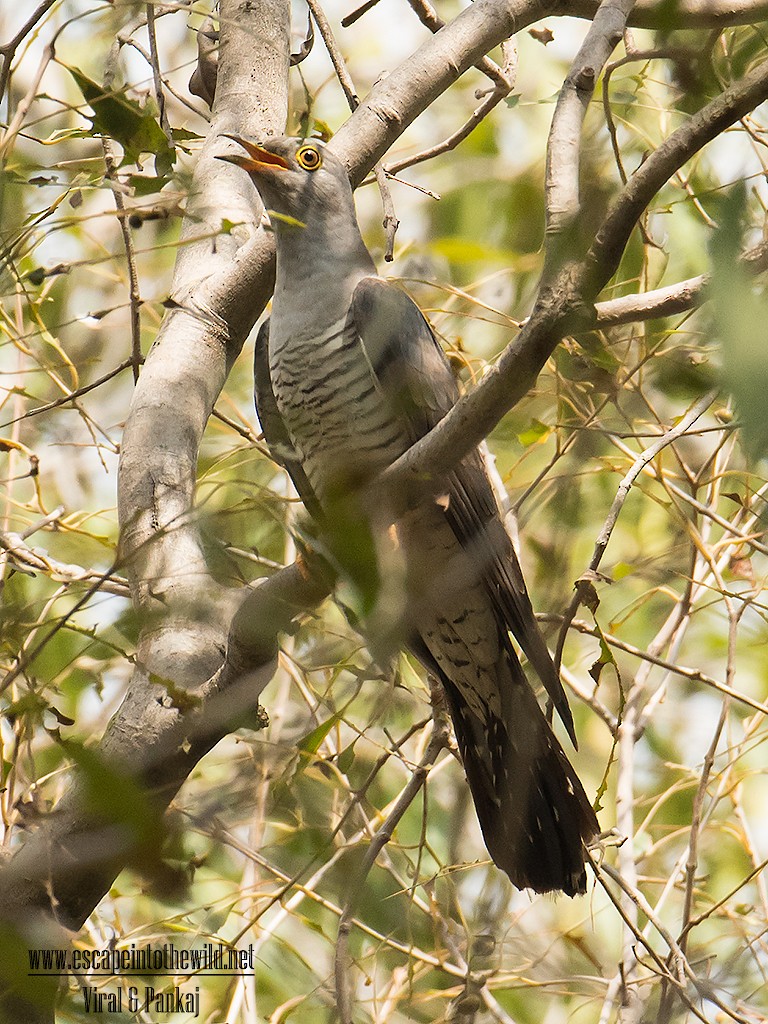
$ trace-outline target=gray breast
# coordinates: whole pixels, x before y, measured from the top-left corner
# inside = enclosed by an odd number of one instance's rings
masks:
[[[345,319],[329,326],[315,337],[270,339],[270,368],[275,397],[287,427],[301,456],[304,469],[320,500],[332,489],[368,478],[392,463],[409,446],[405,432],[383,398],[355,328]]]

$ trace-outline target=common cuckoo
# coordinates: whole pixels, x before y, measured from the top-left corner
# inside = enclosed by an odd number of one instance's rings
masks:
[[[581,785],[528,682],[510,638],[510,631],[542,683],[572,742],[576,742],[569,704],[539,628],[480,453],[471,452],[409,512],[388,515],[386,498],[367,503],[359,498],[377,476],[438,423],[459,398],[452,370],[424,317],[405,292],[379,278],[360,233],[346,168],[321,141],[283,137],[257,145],[230,135],[246,152],[222,157],[246,170],[263,199],[277,241],[277,271],[271,318],[259,334],[256,349],[256,403],[266,440],[293,478],[306,507],[321,525],[332,509],[356,509],[374,540],[383,597],[363,628],[373,648],[384,633],[401,631],[400,640],[443,686],[484,839],[493,859],[519,888],[575,894],[586,891],[585,847],[598,833],[597,819]]]

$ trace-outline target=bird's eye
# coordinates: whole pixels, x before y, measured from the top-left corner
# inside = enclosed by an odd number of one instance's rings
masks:
[[[308,171],[316,171],[322,164],[322,158],[318,150],[314,147],[310,145],[305,145],[298,149],[296,156],[296,160],[302,168]]]

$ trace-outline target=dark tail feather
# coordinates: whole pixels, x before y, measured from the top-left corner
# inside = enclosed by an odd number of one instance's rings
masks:
[[[551,729],[520,668],[506,659],[501,673],[511,676],[500,686],[502,713],[501,718],[486,705],[487,722],[482,722],[464,700],[455,685],[443,677],[454,726],[484,839],[491,857],[519,889],[529,888],[539,893],[561,890],[570,896],[586,891],[584,845],[594,839],[600,830],[597,819],[578,778]]]

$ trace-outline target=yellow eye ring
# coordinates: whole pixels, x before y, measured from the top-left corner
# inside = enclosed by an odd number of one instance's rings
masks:
[[[308,145],[304,145],[297,150],[296,155],[296,160],[302,168],[308,171],[314,171],[318,169],[322,166],[322,158],[320,153],[314,146]]]

